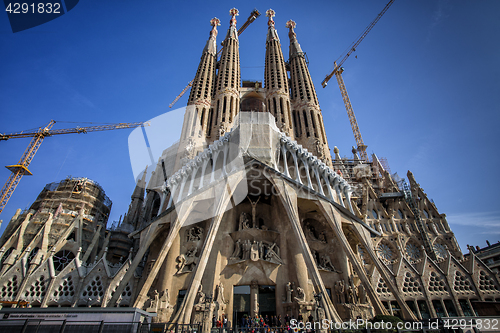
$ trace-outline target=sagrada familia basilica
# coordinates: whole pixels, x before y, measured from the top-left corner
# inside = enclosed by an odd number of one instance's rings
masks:
[[[389,314],[410,320],[439,317],[475,315],[474,301],[500,301],[499,278],[472,253],[466,260],[446,219],[408,171],[408,183],[392,177],[374,153],[369,160],[360,158],[354,148],[352,158],[341,158],[338,148],[330,149],[316,92],[296,32],[296,22],[288,20],[289,54],[286,62],[273,17],[275,12],[268,9],[264,82],[241,82],[236,9],[232,9],[229,28],[223,39],[223,48],[219,59],[217,53],[218,19],[212,19],[210,36],[203,50],[186,109],[181,136],[176,144],[165,148],[147,183],[145,172],[132,195],[128,213],[119,224],[106,228],[111,204],[98,184],[86,178],[71,178],[45,187],[29,210],[16,212],[0,241],[0,273],[1,301],[28,301],[30,307],[134,307],[155,313],[157,322],[203,323],[206,331],[212,318],[224,315],[235,325],[244,316],[312,316],[340,322],[350,318],[371,318],[378,314]]]

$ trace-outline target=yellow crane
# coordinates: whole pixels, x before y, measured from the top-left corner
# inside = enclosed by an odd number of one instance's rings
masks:
[[[327,85],[328,81],[335,75],[337,80],[348,115],[349,119],[357,145],[357,149],[363,160],[368,161],[368,157],[366,151],[367,146],[364,144],[357,122],[346,88],[341,74],[344,71],[343,64],[356,49],[361,42],[390,7],[395,0],[390,0],[384,8],[363,32],[361,36],[353,43],[351,47],[338,64],[334,61],[334,68],[332,72],[326,76],[322,83],[324,89]]]
[[[256,9],[254,9],[249,16],[246,21],[238,30],[238,36],[257,18],[261,15],[259,11]],[[181,92],[173,101],[169,106],[169,108],[173,108],[172,107],[192,86],[194,79],[188,83],[188,84]],[[217,58],[221,53],[223,49],[222,47],[217,54]]]
[[[0,134],[0,141],[3,141],[15,138],[21,138],[32,137],[32,139],[26,150],[17,164],[6,166],[12,173],[3,187],[0,193],[0,213],[2,212],[7,203],[21,179],[25,175],[32,175],[28,168],[32,160],[44,139],[47,137],[55,135],[77,133],[86,133],[98,131],[133,128],[141,126],[149,126],[149,122],[122,123],[101,125],[85,127],[77,127],[73,128],[50,130],[57,121],[51,120],[45,127],[41,127],[36,131],[31,131],[8,134]]]

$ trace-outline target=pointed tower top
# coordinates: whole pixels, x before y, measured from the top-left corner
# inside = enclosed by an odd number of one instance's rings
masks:
[[[269,18],[268,23],[268,27],[269,27],[268,31],[267,38],[266,42],[271,42],[269,41],[275,40],[279,41],[279,38],[277,32],[275,28],[275,23],[273,19],[273,18],[275,15],[275,11],[271,9],[268,9],[266,12],[266,16]]]
[[[232,8],[229,12],[232,17],[230,21],[231,26],[237,27],[236,26],[236,21],[237,23],[236,16],[239,16],[239,12],[236,8]]]
[[[266,16],[269,18],[268,25],[274,25],[274,22],[272,18],[275,16],[275,11],[271,9],[268,9],[266,12]]]
[[[210,23],[212,26],[213,27],[210,33],[211,38],[212,37],[216,37],[218,32],[217,31],[217,26],[221,26],[220,21],[217,17],[215,17],[210,20]]]
[[[236,8],[232,8],[229,12],[231,16],[230,23],[230,28],[229,28],[225,40],[232,38],[238,40],[238,33],[236,27],[237,19],[236,21],[236,16],[240,15],[239,14],[239,12]]]
[[[215,55],[217,51],[216,44],[216,38],[218,34],[217,27],[218,26],[220,26],[220,20],[215,17],[210,20],[210,24],[212,25],[212,29],[210,32],[210,37],[203,51],[203,53],[207,52],[213,55]]]
[[[300,44],[298,43],[294,29],[296,25],[295,21],[291,20],[290,20],[286,22],[286,27],[289,28],[290,47],[289,52],[289,57],[292,58],[299,56],[304,54],[302,50],[301,49]]]
[[[220,20],[216,17],[215,17],[210,20],[210,24],[216,29],[216,26],[220,26]]]

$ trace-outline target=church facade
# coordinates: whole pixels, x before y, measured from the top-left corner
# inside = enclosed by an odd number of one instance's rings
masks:
[[[236,11],[232,8],[229,28],[223,40],[222,54],[218,60],[216,43],[220,21],[215,18],[194,79],[185,114],[181,137],[176,145],[166,148],[146,185],[145,173],[134,191],[128,213],[120,223],[105,231],[109,208],[88,199],[100,209],[88,209],[88,204],[75,201],[73,212],[63,219],[64,203],[52,209],[41,204],[13,217],[3,237],[0,251],[2,298],[8,301],[28,300],[32,306],[58,306],[137,307],[156,314],[159,322],[202,323],[207,331],[213,317],[224,316],[236,324],[245,316],[302,316],[339,322],[352,318],[370,318],[377,314],[391,314],[409,320],[439,317],[475,315],[474,301],[500,301],[499,277],[472,253],[466,260],[446,220],[409,171],[407,183],[390,175],[375,154],[369,161],[360,158],[355,149],[351,159],[342,158],[336,146],[331,154],[315,89],[292,20],[288,21],[289,59],[285,61],[272,10],[266,12],[268,19],[264,82],[241,82]],[[64,250],[68,253],[62,263],[57,254]],[[28,230],[33,230],[27,242]]]

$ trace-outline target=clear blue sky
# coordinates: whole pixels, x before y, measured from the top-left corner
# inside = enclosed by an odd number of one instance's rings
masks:
[[[169,104],[193,77],[210,30],[209,20],[215,16],[222,20],[218,42],[222,41],[229,24],[229,9],[234,6],[240,10],[238,27],[244,22],[254,7],[263,13],[270,7],[276,11],[275,21],[286,58],[288,53],[287,19],[295,19],[298,39],[310,62],[309,67],[322,109],[330,147],[338,146],[342,156],[349,156],[354,139],[339,90],[334,79],[325,90],[320,83],[333,68],[333,63],[385,6],[387,0],[351,1],[217,1],[102,1],[81,1],[74,9],[57,19],[29,30],[12,34],[6,13],[0,15],[0,113],[0,132],[9,133],[41,126],[53,119],[60,121],[105,123],[145,121],[167,112]],[[492,242],[500,241],[499,174],[498,140],[496,130],[500,122],[500,42],[500,0],[471,1],[397,0],[361,44],[345,65],[344,78],[368,152],[387,158],[392,171],[404,176],[409,169],[441,212],[446,213],[463,251],[466,244],[485,246],[486,238]],[[0,218],[4,220],[2,231],[17,208],[28,208],[46,183],[58,181],[69,175],[90,178],[100,183],[114,203],[110,221],[116,220],[127,211],[134,183],[128,152],[127,140],[130,130],[54,136],[45,140],[29,168],[35,176],[24,177]],[[263,80],[267,19],[262,15],[240,36],[241,72],[244,80]],[[17,163],[30,139],[16,139],[0,143],[0,162],[5,165]],[[0,173],[2,185],[8,179],[9,171],[2,167]],[[57,123],[54,128],[75,127],[74,123]],[[176,106],[187,104],[187,93]]]

